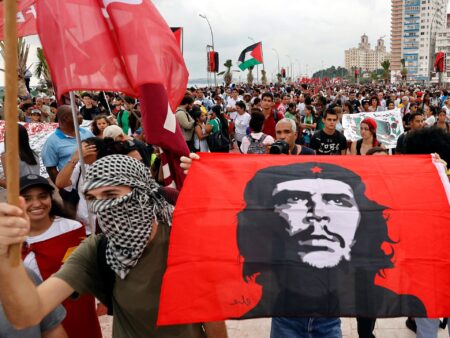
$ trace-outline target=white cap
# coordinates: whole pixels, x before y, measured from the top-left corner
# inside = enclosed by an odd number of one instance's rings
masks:
[[[103,132],[103,137],[113,138],[114,140],[119,136],[124,135],[122,128],[116,125],[112,125],[107,127],[106,127],[104,131]]]

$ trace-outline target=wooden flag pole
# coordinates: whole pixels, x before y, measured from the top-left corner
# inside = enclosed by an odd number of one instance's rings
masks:
[[[7,136],[5,142],[6,159],[7,199],[9,204],[19,206],[19,162],[18,139],[18,112],[17,105],[18,83],[17,28],[16,20],[17,6],[16,0],[4,0],[4,31],[5,53],[5,120]],[[21,244],[10,245],[9,256],[10,263],[13,267],[19,265],[21,258],[20,256]]]

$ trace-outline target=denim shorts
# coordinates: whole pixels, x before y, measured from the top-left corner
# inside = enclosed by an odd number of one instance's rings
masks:
[[[287,318],[280,317],[272,319],[271,332],[270,338],[342,338],[341,326],[341,322],[340,318]]]

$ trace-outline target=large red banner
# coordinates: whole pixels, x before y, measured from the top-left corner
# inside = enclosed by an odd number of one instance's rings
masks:
[[[361,316],[376,317],[415,316],[446,317],[450,315],[450,252],[447,247],[450,242],[450,187],[443,167],[433,161],[431,156],[294,156],[201,154],[201,159],[193,163],[178,200],[175,212],[166,273],[164,277],[158,323],[162,325],[211,321],[235,318],[286,316]]]

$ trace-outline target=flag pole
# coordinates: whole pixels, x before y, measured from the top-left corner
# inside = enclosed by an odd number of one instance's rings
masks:
[[[16,19],[17,7],[16,0],[4,0],[4,20],[5,24],[4,29],[5,53],[5,118],[6,130],[8,134],[5,141],[6,159],[7,199],[9,204],[19,206],[19,165],[18,132],[18,111],[17,106],[18,84],[17,27]],[[9,261],[11,266],[19,266],[21,258],[21,244],[15,244],[10,246],[9,251]]]
[[[112,113],[108,100],[104,91],[103,92],[102,91],[104,98],[107,105],[108,110],[111,116],[112,114]]]
[[[86,175],[85,164],[83,155],[82,148],[80,133],[78,121],[78,109],[76,105],[76,101],[74,92],[72,90],[70,93],[70,97],[72,112],[74,126],[78,152],[79,156],[79,161],[81,173],[84,181]],[[95,225],[93,222],[92,216],[90,212],[88,212],[89,224],[92,234],[95,234]]]

